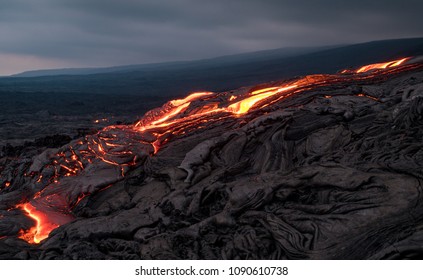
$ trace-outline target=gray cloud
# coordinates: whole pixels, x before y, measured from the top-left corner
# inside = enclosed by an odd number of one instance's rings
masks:
[[[415,37],[423,36],[423,17],[419,14],[423,8],[423,2],[419,0],[387,1],[371,1],[357,0],[353,1],[267,0],[129,0],[2,0],[0,8],[0,55],[30,56],[67,65],[98,66],[202,58],[234,53],[290,46],[309,46],[326,45],[392,38]]]

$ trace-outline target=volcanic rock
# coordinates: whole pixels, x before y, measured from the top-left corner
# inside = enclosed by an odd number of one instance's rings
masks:
[[[307,87],[246,115],[226,116],[227,112],[206,120],[201,113],[205,100],[191,101],[195,109],[190,115],[200,114],[196,121],[205,125],[174,123],[181,135],[160,131],[160,148],[154,147],[155,134],[146,132],[137,137],[127,128],[114,127],[99,134],[75,140],[62,148],[46,150],[26,164],[27,171],[48,176],[52,159],[65,161],[69,157],[55,155],[69,153],[69,146],[76,153],[87,150],[92,143],[104,141],[109,148],[102,161],[97,158],[81,163],[86,167],[74,176],[59,178],[59,185],[46,185],[46,192],[63,195],[69,203],[74,220],[54,229],[47,238],[38,245],[28,244],[17,237],[19,230],[29,228],[31,223],[20,208],[0,210],[0,258],[9,259],[418,259],[423,257],[423,143],[423,69],[417,67],[407,71],[343,82],[325,83],[318,87]],[[13,201],[25,199],[22,188],[36,192],[38,176],[23,180],[23,187],[3,188],[0,197],[10,208]],[[109,141],[111,135],[118,135],[127,145],[121,149]],[[244,88],[230,93],[236,97],[252,91]],[[212,102],[226,95],[213,96],[208,94],[205,101]],[[308,77],[308,81],[320,82],[319,77]],[[285,81],[263,86],[278,87]],[[170,102],[165,109],[171,113],[173,109]],[[121,164],[134,163],[123,170]],[[188,118],[189,113],[182,113],[181,119]],[[154,120],[156,110],[148,115]]]

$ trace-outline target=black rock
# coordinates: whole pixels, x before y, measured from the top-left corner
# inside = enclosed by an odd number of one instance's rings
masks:
[[[384,78],[325,86],[289,96],[249,115],[204,122],[206,127],[196,127],[183,135],[167,135],[158,151],[141,154],[138,165],[125,169],[98,164],[92,165],[80,175],[60,182],[57,189],[72,198],[78,197],[80,188],[87,195],[73,211],[79,218],[52,231],[49,237],[37,245],[29,245],[13,236],[0,239],[0,258],[43,259],[408,259],[421,259],[423,234],[423,202],[421,182],[423,178],[423,140],[422,101],[423,70],[417,69]],[[56,136],[35,142],[47,147],[68,144],[65,147],[34,157],[31,168],[49,171],[41,168],[57,150],[66,154],[68,145],[85,146],[64,136]],[[3,226],[4,231],[14,231],[23,218],[11,219],[9,211],[3,211],[10,224]],[[116,131],[111,130],[91,137],[100,141]],[[11,201],[6,192],[1,191],[0,201]],[[13,154],[20,153],[7,146],[3,152]],[[28,178],[26,188],[31,191],[33,179]],[[134,150],[138,148],[136,141],[128,143]],[[409,92],[406,97],[398,96],[398,92]],[[246,90],[242,89],[231,93],[235,95]],[[70,191],[63,187],[72,184]]]

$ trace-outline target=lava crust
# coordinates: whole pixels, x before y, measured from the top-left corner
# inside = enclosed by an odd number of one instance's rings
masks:
[[[59,148],[41,149],[34,147],[19,157],[4,156],[1,160],[0,176],[0,258],[5,259],[386,259],[423,258],[423,64],[407,59],[372,65],[331,75],[313,75],[220,93],[195,93],[183,99],[170,101],[162,107],[151,111],[134,125],[110,126],[95,134],[74,140]]]

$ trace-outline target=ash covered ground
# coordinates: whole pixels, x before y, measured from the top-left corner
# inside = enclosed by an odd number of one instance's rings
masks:
[[[35,226],[35,222],[18,205],[27,201],[38,191],[36,182],[42,178],[24,175],[31,170],[44,174],[43,166],[35,169],[35,159],[46,165],[50,160],[39,156],[65,152],[83,139],[96,142],[95,135],[82,138],[53,137],[51,141],[27,146],[13,155],[4,154],[1,160],[2,188],[0,195],[0,258],[5,259],[417,259],[423,258],[423,142],[423,71],[421,66],[385,74],[383,71],[368,79],[334,80],[316,87],[305,87],[301,90],[244,115],[231,116],[219,115],[210,120],[201,115],[195,126],[183,124],[177,127],[182,133],[170,136],[161,131],[166,137],[157,150],[151,147],[140,157],[127,159],[135,163],[112,178],[103,161],[79,172],[78,176],[62,179],[59,187],[71,208],[72,219],[51,231],[49,237],[35,245],[18,237]],[[238,96],[265,87],[276,88],[287,82],[281,81],[252,88],[243,88],[214,96],[213,102],[227,96]],[[196,114],[198,108],[205,108],[202,100],[196,100],[187,114]],[[78,181],[79,193],[62,187]],[[87,193],[84,183],[90,179],[89,195],[79,196]],[[52,189],[50,182],[42,186]],[[148,140],[146,135],[138,143]],[[46,149],[52,141],[53,148]]]

